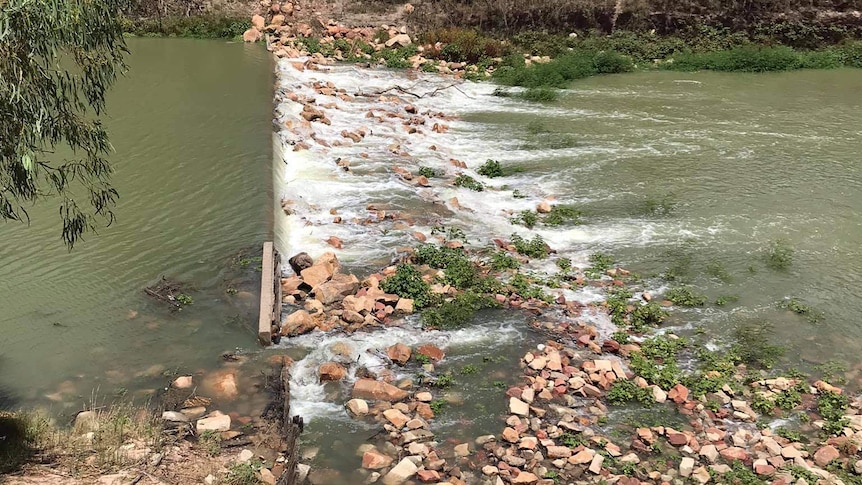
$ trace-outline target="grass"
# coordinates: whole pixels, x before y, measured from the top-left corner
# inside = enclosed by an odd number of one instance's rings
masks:
[[[228,468],[228,472],[224,480],[224,485],[255,485],[263,483],[258,477],[258,472],[261,468],[261,464],[255,461],[251,461],[246,463],[235,463]]]

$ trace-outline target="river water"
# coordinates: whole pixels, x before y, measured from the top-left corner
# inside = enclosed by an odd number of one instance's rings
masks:
[[[254,284],[252,253],[231,267],[233,257],[244,248],[257,248],[270,234],[267,185],[271,179],[271,59],[260,46],[180,39],[129,39],[129,70],[110,93],[105,121],[115,152],[111,157],[116,171],[113,180],[120,195],[115,224],[87,237],[70,252],[63,248],[54,200],[30,209],[31,226],[9,223],[0,226],[0,384],[6,405],[42,405],[60,413],[80,409],[95,391],[101,394],[143,394],[165,384],[164,372],[192,372],[220,365],[220,353],[238,348],[256,349],[255,337],[257,294]],[[194,285],[192,306],[173,313],[143,294],[144,287],[158,282],[162,275]],[[226,293],[231,285],[239,292],[233,296]]]
[[[591,253],[602,252],[643,277],[645,286],[655,293],[683,284],[708,297],[704,307],[675,310],[665,327],[687,335],[698,329],[721,346],[739,321],[773,325],[772,342],[788,348],[781,367],[798,366],[809,371],[830,360],[848,364],[850,380],[857,379],[862,330],[857,318],[862,302],[856,289],[862,277],[862,171],[857,161],[862,145],[859,98],[862,76],[858,70],[810,71],[762,75],[653,72],[593,78],[574,84],[556,103],[538,104],[493,95],[494,85],[465,83],[453,88],[450,81],[429,76],[362,70],[348,65],[302,72],[281,60],[277,97],[282,140],[284,169],[281,197],[290,201],[294,214],[277,218],[278,236],[290,247],[318,254],[332,249],[325,241],[335,235],[345,246],[336,252],[348,269],[364,276],[395,259],[401,246],[416,245],[415,231],[430,237],[436,224],[462,230],[473,249],[493,247],[492,237],[541,235],[558,253],[584,268]],[[462,438],[500,431],[502,391],[492,389],[498,381],[510,384],[518,357],[542,339],[526,328],[525,317],[491,312],[478,315],[475,327],[452,335],[423,334],[411,318],[400,330],[348,337],[311,334],[281,345],[290,349],[304,348],[309,354],[294,367],[294,409],[311,421],[305,438],[321,448],[316,465],[341,470],[345,484],[362,478],[351,473],[358,463],[352,452],[376,431],[352,420],[342,408],[350,386],[317,383],[316,366],[335,357],[330,346],[337,340],[351,343],[359,355],[350,376],[359,364],[373,370],[384,363],[362,353],[399,342],[440,344],[451,353],[445,366],[469,392],[443,396],[451,404],[434,425],[436,432]],[[512,214],[533,209],[543,199],[571,205],[583,211],[583,224],[529,229],[511,223]],[[301,105],[285,99],[291,94],[315,98],[333,124],[303,124],[298,118]],[[794,252],[789,268],[775,271],[766,264],[767,250],[776,240]],[[394,166],[416,173],[421,165],[443,173],[424,188],[400,179]],[[475,172],[488,158],[521,170],[507,177],[488,179]],[[788,298],[797,298],[819,315],[816,324],[779,306]],[[585,303],[602,299],[601,291],[589,287],[577,290],[548,290]],[[413,103],[427,121],[412,135],[406,126],[405,102]],[[452,179],[462,171],[487,185],[481,193],[453,186]],[[477,362],[475,355],[505,356],[499,361],[479,366],[479,375],[462,375],[464,362]],[[316,83],[331,83],[355,98],[337,100],[311,88]],[[605,315],[585,315],[605,336],[615,330]],[[369,134],[357,144],[344,142],[342,131],[362,129]],[[553,259],[533,262],[525,269],[554,273]],[[419,96],[402,93],[400,101],[390,98],[396,85]],[[379,221],[379,210],[408,215]],[[306,141],[311,150],[292,151],[293,144]],[[433,122],[450,127],[443,134],[431,130]],[[452,158],[467,163],[467,170],[454,167]],[[434,116],[438,111],[459,119]],[[722,295],[729,303],[713,304]],[[405,369],[402,378],[417,370]]]

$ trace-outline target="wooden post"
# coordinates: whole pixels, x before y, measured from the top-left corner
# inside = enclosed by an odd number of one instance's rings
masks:
[[[280,281],[275,282],[275,262],[276,256],[272,242],[265,242],[263,246],[261,279],[259,321],[258,334],[260,342],[263,346],[267,346],[271,344],[272,334],[271,328],[275,318],[275,313],[274,311],[276,295],[274,288],[277,283],[280,288]]]

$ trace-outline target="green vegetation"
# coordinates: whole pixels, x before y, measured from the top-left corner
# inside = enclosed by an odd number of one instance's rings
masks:
[[[799,315],[805,316],[810,323],[818,323],[823,320],[823,315],[808,305],[803,303],[795,298],[790,298],[783,301],[779,304],[779,307],[790,311]]]
[[[733,336],[735,341],[730,351],[739,362],[767,369],[772,367],[784,352],[784,347],[769,344],[769,336],[773,333],[771,324],[764,322],[749,322],[737,324],[734,330]]]
[[[721,51],[694,53],[679,53],[672,56],[673,61],[662,65],[666,69],[680,71],[708,70],[734,72],[756,72],[783,71],[799,69],[831,69],[845,66],[845,59],[841,50],[833,49],[827,49],[819,51],[798,51],[786,46],[744,46]]]
[[[463,187],[475,191],[480,192],[484,190],[484,185],[468,175],[464,174],[457,176],[453,184],[458,187]]]
[[[168,37],[213,38],[235,39],[242,36],[245,30],[251,27],[251,23],[247,17],[239,17],[212,15],[202,15],[200,16],[169,16],[160,18],[138,19],[134,20],[127,18],[123,18],[123,31],[128,34],[145,37],[161,36]]]
[[[564,272],[568,271],[572,268],[572,264],[571,259],[563,257],[557,259],[556,264],[558,268]]]
[[[220,433],[216,431],[208,430],[200,434],[198,438],[198,442],[199,444],[209,456],[217,456],[221,451],[221,446],[222,438]]]
[[[687,307],[694,307],[703,306],[706,301],[706,296],[695,293],[691,287],[685,286],[669,289],[665,294],[665,298],[669,300],[676,305]]]
[[[824,420],[823,433],[827,435],[836,435],[841,433],[845,427],[849,426],[849,420],[844,416],[849,405],[849,398],[845,395],[827,391],[823,391],[820,395],[817,402],[817,408],[818,412]]]
[[[448,388],[455,384],[455,380],[451,373],[447,373],[439,375],[434,381],[433,384],[434,387],[443,388]]]
[[[421,365],[429,364],[431,363],[431,359],[427,355],[419,353],[420,352],[414,352],[412,355],[412,359],[419,363]]]
[[[730,283],[733,279],[730,273],[726,269],[722,263],[716,260],[714,260],[709,262],[706,266],[706,273],[711,276],[719,280],[724,283]]]
[[[501,65],[494,73],[494,80],[503,85],[512,86],[522,86],[528,88],[527,92],[532,91],[537,94],[530,95],[543,100],[547,96],[548,88],[565,88],[571,81],[588,77],[599,74],[605,74],[627,72],[633,70],[634,66],[630,58],[616,52],[602,51],[580,51],[564,54],[547,63],[533,64],[527,67],[522,56],[514,55],[506,57]]]
[[[422,279],[422,275],[415,267],[406,264],[402,264],[398,266],[395,274],[381,282],[380,286],[385,292],[395,294],[403,298],[408,298],[413,299],[417,308],[421,308],[427,306],[431,300],[430,285]]]
[[[469,375],[478,373],[481,370],[476,365],[468,364],[461,368],[459,372],[462,375]]]
[[[427,328],[448,329],[462,328],[471,322],[476,311],[488,308],[493,308],[500,305],[493,298],[470,291],[467,291],[456,296],[451,300],[445,301],[437,308],[427,310],[421,315],[423,326]]]
[[[549,87],[542,86],[538,87],[531,87],[516,94],[517,97],[526,101],[535,102],[542,102],[547,103],[555,101],[559,98],[559,91]]]
[[[176,301],[182,305],[185,306],[193,304],[193,298],[190,296],[186,294],[180,294],[176,296]]]
[[[736,302],[740,299],[738,295],[722,295],[717,297],[715,301],[715,305],[720,306],[724,306],[730,303]]]
[[[663,195],[652,195],[647,198],[644,203],[644,212],[649,215],[658,216],[667,216],[672,214],[675,210],[677,203],[677,199],[674,193],[668,193]]]
[[[817,368],[822,374],[822,379],[828,382],[835,384],[842,385],[847,383],[847,379],[844,374],[848,371],[847,367],[845,364],[835,361],[829,361],[817,367]]]
[[[439,176],[438,172],[434,169],[426,166],[421,166],[418,171],[418,176],[423,176],[430,179]]]
[[[230,465],[224,483],[227,485],[257,485],[261,483],[258,477],[258,472],[261,467],[261,463],[257,461],[252,461],[245,463],[237,463]]]
[[[802,434],[799,432],[790,430],[785,427],[780,427],[775,430],[777,435],[793,442],[803,442],[804,439]]]
[[[637,400],[642,406],[649,407],[655,402],[650,388],[641,388],[637,386],[630,380],[616,380],[613,384],[607,394],[607,398],[610,403],[618,405],[627,403]]]
[[[538,286],[533,284],[534,280],[520,273],[515,275],[510,279],[509,284],[513,291],[515,293],[525,299],[536,299],[551,302],[551,297],[543,292],[543,290]]]
[[[86,233],[114,220],[113,208],[120,194],[110,185],[111,168],[106,157],[111,148],[107,134],[98,118],[104,111],[107,91],[125,68],[124,57],[127,51],[123,38],[120,12],[125,2],[113,0],[35,2],[26,0],[9,0],[0,5],[3,28],[0,37],[0,91],[0,166],[0,221],[30,222],[29,207],[47,198],[57,197],[62,225],[61,238],[69,250]],[[66,150],[54,150],[59,147],[71,148],[65,157]]]
[[[497,251],[493,253],[491,260],[491,266],[494,271],[501,271],[511,269],[518,269],[520,266],[520,262],[515,258],[506,252],[504,251]]]
[[[446,401],[442,399],[435,399],[428,404],[434,414],[437,415],[441,414],[444,409],[447,405]]]
[[[538,221],[538,214],[531,210],[525,210],[520,212],[517,216],[512,218],[511,221],[514,224],[518,224],[531,229],[535,227],[535,226]]]
[[[451,248],[444,246],[438,246],[431,244],[422,244],[416,248],[413,258],[417,264],[426,264],[432,268],[443,269],[456,262],[466,261],[467,257],[463,249],[459,248]]]
[[[541,259],[548,257],[549,253],[549,248],[541,236],[537,235],[530,240],[526,240],[517,234],[513,234],[510,239],[512,244],[518,253],[532,258]]]
[[[582,223],[581,219],[583,215],[581,211],[569,205],[554,205],[549,213],[544,217],[543,222],[544,224],[552,226],[558,226],[567,223],[569,223],[577,225]]]
[[[788,241],[783,239],[779,239],[770,243],[769,247],[767,248],[764,256],[766,265],[771,269],[779,271],[787,270],[793,264],[794,250]]]
[[[595,279],[599,278],[609,269],[613,266],[614,262],[613,257],[600,252],[590,254],[589,261],[593,264],[584,271],[586,276]]]
[[[481,175],[491,178],[501,177],[505,175],[504,171],[500,163],[497,161],[489,159],[479,168],[477,172]]]

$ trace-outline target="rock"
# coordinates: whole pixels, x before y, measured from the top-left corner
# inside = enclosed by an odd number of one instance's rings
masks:
[[[855,462],[854,466],[854,470],[856,474],[862,474],[862,460],[859,460]]]
[[[814,456],[814,460],[817,465],[821,467],[824,467],[835,459],[839,458],[840,454],[838,450],[832,445],[828,445],[820,448],[815,452]]]
[[[406,398],[409,393],[392,385],[384,382],[366,378],[364,379],[358,379],[354,384],[352,392],[353,397],[364,399],[392,401],[399,401]]]
[[[187,420],[193,420],[201,417],[206,414],[206,407],[202,406],[194,406],[196,407],[186,408],[182,409],[180,412],[189,419]]]
[[[314,262],[312,258],[305,252],[300,252],[289,259],[288,262],[294,272],[297,276],[301,275],[302,270],[309,268],[313,266]]]
[[[236,370],[232,369],[228,369],[215,372],[207,377],[208,387],[212,389],[216,396],[225,400],[230,400],[234,399],[238,396],[238,392],[236,380]]]
[[[77,414],[74,421],[74,428],[76,433],[83,434],[96,431],[99,427],[98,414],[94,411],[82,411]]]
[[[523,416],[528,416],[530,411],[528,404],[515,397],[510,397],[509,404],[509,409],[511,413],[516,415]]]
[[[330,280],[315,287],[313,291],[316,299],[327,305],[342,300],[347,296],[355,294],[359,287],[360,283],[357,277],[353,275],[334,274]]]
[[[359,297],[351,295],[347,295],[342,302],[342,306],[345,311],[352,311],[360,314],[364,312],[367,313],[373,311],[375,301],[371,297],[363,296]]]
[[[361,399],[350,399],[346,404],[347,409],[355,416],[360,416],[368,414],[369,410],[368,404],[365,400]]]
[[[381,481],[385,485],[399,485],[406,482],[418,472],[418,467],[408,458],[404,458],[384,476]]]
[[[417,401],[424,402],[429,402],[433,401],[433,396],[430,392],[424,391],[416,393],[415,397]]]
[[[435,362],[442,360],[445,354],[442,350],[435,346],[430,344],[426,344],[417,348],[417,353],[425,356]]]
[[[722,449],[719,453],[722,457],[731,462],[735,460],[746,462],[750,462],[750,455],[745,449],[738,447],[727,447],[729,448]]]
[[[396,47],[404,47],[411,44],[412,42],[408,34],[397,34],[385,42],[385,46],[389,48]]]
[[[414,310],[414,299],[400,298],[396,304],[395,311],[407,314],[412,314]]]
[[[678,383],[668,392],[668,397],[676,403],[680,404],[686,401],[689,395],[689,391],[686,387],[679,383]]]
[[[180,412],[172,411],[164,411],[162,414],[162,418],[164,421],[176,423],[185,423],[190,421],[189,417],[184,414]],[[77,425],[77,418],[76,423]]]
[[[469,447],[469,443],[462,443],[454,447],[454,453],[456,457],[465,457],[470,455]]]
[[[297,478],[296,483],[304,483],[308,476],[310,471],[310,465],[304,464],[297,464]]]
[[[593,458],[590,465],[588,469],[591,473],[597,474],[597,475],[601,473],[602,465],[604,460],[604,456],[597,453]]]
[[[313,265],[300,271],[300,275],[305,283],[314,288],[329,280],[335,273],[329,265]]]
[[[584,464],[589,463],[593,460],[594,452],[588,449],[584,449],[568,459],[568,463],[575,465],[580,465]]]
[[[705,458],[711,463],[715,463],[718,458],[719,453],[715,445],[709,444],[701,447],[699,454]]]
[[[572,451],[569,447],[565,446],[547,446],[547,456],[552,459],[561,458],[567,458],[572,456]]]
[[[225,415],[218,411],[215,411],[204,418],[199,419],[196,424],[196,429],[199,434],[206,431],[226,431],[230,429],[231,419],[229,415]]]
[[[258,30],[254,28],[249,28],[242,34],[242,38],[244,42],[248,42],[253,43],[259,41],[262,37],[262,33]]]
[[[653,397],[657,403],[664,403],[668,397],[667,393],[657,385],[653,385],[651,389]]]
[[[275,485],[277,480],[271,470],[267,468],[261,468],[260,470],[261,480],[267,485]]]
[[[172,387],[179,389],[186,389],[192,387],[193,383],[193,379],[192,376],[180,376],[175,379],[172,384]]]
[[[359,324],[365,322],[365,317],[361,314],[354,311],[348,310],[344,310],[342,314],[341,319],[345,322],[351,324]]]
[[[543,201],[538,204],[537,209],[536,209],[538,213],[546,214],[551,212],[552,208],[550,204],[546,201]]]
[[[398,343],[391,346],[387,349],[387,355],[392,361],[402,365],[406,364],[409,360],[412,352],[410,347],[400,343]]]
[[[394,426],[399,429],[403,428],[410,419],[406,416],[399,410],[394,408],[383,411],[384,417]]]
[[[252,27],[258,30],[263,30],[266,24],[264,17],[260,16],[262,15],[253,15],[251,21]]]
[[[346,342],[340,341],[331,345],[329,350],[337,360],[342,360],[342,358],[347,362],[352,362],[354,358],[354,349]]]
[[[535,484],[540,479],[535,474],[528,472],[520,472],[517,476],[511,479],[511,483],[516,484]]]
[[[693,458],[689,457],[682,457],[679,467],[679,472],[682,477],[690,477],[693,473],[695,462]]]
[[[393,458],[387,455],[383,454],[376,450],[369,450],[364,453],[362,459],[362,467],[366,469],[379,469],[387,467],[393,462]]]
[[[508,442],[514,443],[519,440],[519,433],[514,428],[510,427],[505,427],[502,433],[502,439]]]
[[[342,379],[346,376],[347,370],[339,364],[334,362],[327,362],[322,364],[319,369],[320,381],[338,381]]]
[[[426,483],[430,483],[434,482],[435,483],[440,482],[441,477],[439,472],[435,470],[420,470],[417,475],[421,482]]]
[[[316,323],[308,312],[304,310],[298,310],[288,315],[279,333],[283,336],[294,336],[303,334],[311,331],[316,327]]]
[[[238,460],[240,463],[244,463],[248,462],[254,457],[254,453],[251,451],[247,449],[243,449],[240,453]]]
[[[343,241],[339,238],[335,236],[330,236],[329,238],[325,240],[327,243],[337,249],[339,249],[343,248]]]

